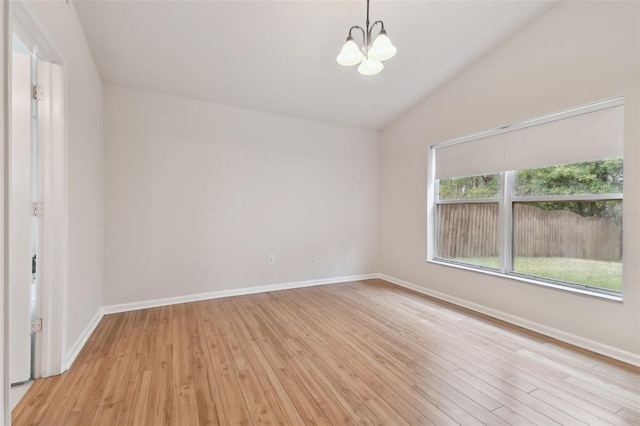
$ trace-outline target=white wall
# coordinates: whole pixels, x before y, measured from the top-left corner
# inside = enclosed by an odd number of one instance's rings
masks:
[[[108,305],[265,285],[348,276],[377,272],[378,136],[376,132],[343,127],[112,86],[105,86],[105,125],[106,228],[105,247],[104,304]],[[276,264],[267,265],[268,254],[275,254]],[[316,261],[308,261],[309,251],[315,251]]]
[[[63,58],[65,69],[67,128],[68,235],[68,269],[66,298],[63,302],[66,306],[65,346],[63,353],[69,352],[102,305],[104,209],[102,83],[72,3],[68,4],[64,1],[27,2],[36,21],[40,23],[44,33]]]
[[[557,6],[451,81],[430,97],[400,117],[384,130],[381,137],[380,202],[380,264],[382,273],[431,290],[551,328],[593,343],[592,348],[626,352],[633,359],[640,360],[640,234],[639,50],[639,4],[635,2],[566,2]],[[431,144],[517,121],[612,97],[619,95],[626,96],[625,112],[624,267],[624,303],[618,303],[426,262],[427,152]],[[400,250],[400,261],[393,261],[394,249]]]

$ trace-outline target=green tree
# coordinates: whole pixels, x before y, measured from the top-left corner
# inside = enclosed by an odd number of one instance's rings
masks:
[[[555,166],[543,168],[519,170],[516,174],[514,193],[519,196],[536,195],[568,195],[589,193],[594,194],[617,193],[622,192],[623,180],[623,167],[622,158]]]
[[[538,196],[561,195],[621,193],[623,186],[623,162],[621,158],[611,159],[525,170],[517,171],[515,179],[514,192],[516,196]],[[610,217],[615,218],[620,216],[621,203],[608,201],[577,201],[575,202],[540,202],[533,205],[546,210],[568,210],[584,216]]]
[[[623,184],[623,162],[621,158],[617,158],[572,164],[521,170],[516,172],[514,186],[514,195],[519,196],[539,196],[618,193],[622,192]],[[500,193],[500,174],[475,175],[473,176],[439,180],[439,196],[441,200],[491,198],[497,198]],[[584,216],[595,216],[616,218],[620,216],[621,203],[608,201],[578,201],[576,202],[540,202],[532,204],[545,210],[569,210]]]
[[[500,174],[492,174],[439,180],[439,198],[443,200],[464,199],[495,198],[499,196],[500,190]]]

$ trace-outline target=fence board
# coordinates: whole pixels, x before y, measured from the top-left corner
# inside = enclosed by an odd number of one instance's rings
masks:
[[[620,261],[622,256],[622,225],[610,218],[602,217],[585,217],[569,211],[547,211],[530,205],[514,203],[513,220],[514,227],[513,244],[515,256],[530,257],[563,257],[610,261]],[[445,258],[493,257],[498,255],[498,204],[460,204],[438,205],[438,256]]]

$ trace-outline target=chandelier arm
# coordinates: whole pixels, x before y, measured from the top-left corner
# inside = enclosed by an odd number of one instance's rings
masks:
[[[352,26],[349,31],[349,36],[352,36],[352,31],[357,28],[358,29],[362,32],[363,38],[363,43],[366,43],[366,39],[365,30],[361,27],[357,25],[353,26]]]
[[[375,21],[371,26],[369,32],[369,38],[371,41],[371,34],[373,30],[374,27],[378,24],[380,24],[380,31],[384,31],[384,25],[383,21],[379,20],[377,21]]]

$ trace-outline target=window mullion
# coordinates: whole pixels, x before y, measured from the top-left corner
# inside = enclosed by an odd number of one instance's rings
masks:
[[[512,192],[514,175],[514,171],[507,171],[502,173],[501,186],[501,193],[499,215],[498,219],[499,233],[499,241],[498,248],[500,263],[500,269],[502,273],[510,273],[513,269],[513,257],[512,253],[513,241],[513,228],[512,224],[513,220],[512,207]]]
[[[440,200],[439,189],[439,179],[435,179],[434,184],[434,192],[433,199],[434,197],[434,202],[432,206],[434,214],[433,227],[433,244],[433,257],[439,257],[439,253],[440,249],[439,244],[439,230],[440,222],[439,224],[438,204]]]

